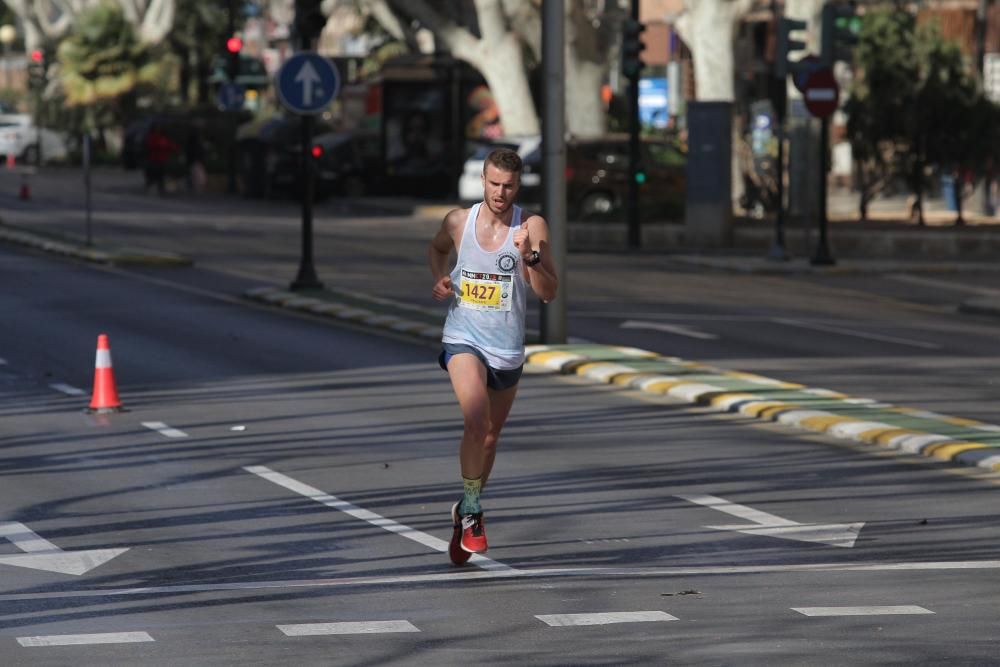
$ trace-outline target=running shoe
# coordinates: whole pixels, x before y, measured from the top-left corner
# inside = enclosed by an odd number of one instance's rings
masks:
[[[484,525],[483,513],[480,512],[472,514],[466,514],[462,516],[461,521],[462,532],[461,543],[461,548],[467,552],[472,553],[483,553],[487,551],[487,542]]]
[[[458,513],[458,509],[460,505],[461,501],[453,505],[452,510],[453,534],[449,546],[449,557],[453,564],[458,565],[462,565],[468,561],[472,554],[461,547],[462,529],[461,518]]]

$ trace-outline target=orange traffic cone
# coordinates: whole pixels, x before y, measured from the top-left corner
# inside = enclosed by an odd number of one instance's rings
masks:
[[[14,168],[16,163],[16,156],[12,153],[8,153],[6,157],[6,168],[10,169]]]
[[[96,354],[94,384],[92,398],[89,408],[89,412],[103,413],[120,412],[123,408],[117,392],[113,372],[111,355],[108,337],[106,334],[99,334],[97,342],[97,350]]]

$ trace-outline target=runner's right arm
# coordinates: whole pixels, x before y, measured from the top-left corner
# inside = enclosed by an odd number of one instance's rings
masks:
[[[456,235],[462,215],[461,209],[454,209],[446,215],[440,228],[431,241],[428,250],[428,259],[431,272],[435,282],[431,292],[434,299],[440,301],[447,299],[454,294],[450,276],[450,256],[457,243]]]

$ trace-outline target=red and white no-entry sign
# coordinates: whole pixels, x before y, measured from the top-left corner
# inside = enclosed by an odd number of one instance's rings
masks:
[[[830,68],[823,68],[810,73],[803,87],[803,94],[805,106],[814,117],[823,118],[832,114],[837,109],[839,98],[839,87]]]

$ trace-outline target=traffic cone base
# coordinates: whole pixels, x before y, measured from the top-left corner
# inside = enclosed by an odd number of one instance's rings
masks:
[[[118,395],[114,379],[109,341],[106,334],[98,335],[93,392],[88,412],[101,414],[106,413],[120,412],[124,409]]]

